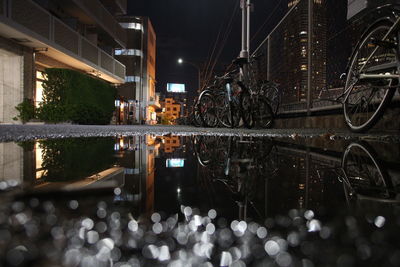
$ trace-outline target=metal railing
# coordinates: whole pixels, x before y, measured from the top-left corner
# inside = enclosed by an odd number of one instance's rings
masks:
[[[64,49],[72,56],[80,60],[85,60],[93,64],[95,68],[106,71],[125,81],[125,66],[99,48],[59,19],[51,15],[49,12],[30,0],[1,0],[0,5],[5,11],[5,7],[10,7],[11,13],[3,12],[12,24],[17,24],[28,30],[29,34],[34,38],[44,43],[61,51]]]
[[[74,3],[80,7],[95,20],[97,24],[101,25],[102,28],[109,34],[123,47],[125,47],[127,42],[127,36],[125,31],[111,13],[103,6],[99,0],[73,0]]]

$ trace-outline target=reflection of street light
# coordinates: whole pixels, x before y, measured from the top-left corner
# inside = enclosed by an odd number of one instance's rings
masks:
[[[198,92],[200,92],[201,88],[201,71],[199,66],[191,62],[187,61],[185,61],[181,58],[179,58],[177,62],[179,63],[177,64],[183,64],[185,63],[190,65],[197,69],[198,73]]]

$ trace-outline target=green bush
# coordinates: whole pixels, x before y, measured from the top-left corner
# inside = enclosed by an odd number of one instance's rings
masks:
[[[15,107],[19,112],[19,113],[18,117],[14,118],[14,120],[18,120],[19,119],[24,123],[34,118],[35,116],[35,110],[33,101],[29,99],[24,99],[24,101],[17,106]]]
[[[114,110],[114,102],[116,94],[116,89],[107,83],[76,71],[65,69],[52,69],[46,69],[44,74],[46,79],[43,84],[43,101],[38,109],[38,118],[44,121],[53,123],[62,122],[71,122],[81,124],[109,124]]]

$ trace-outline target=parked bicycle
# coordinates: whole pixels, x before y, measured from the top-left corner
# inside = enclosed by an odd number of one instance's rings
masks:
[[[380,18],[374,21],[363,34],[354,50],[348,65],[344,93],[337,99],[342,98],[343,107],[345,120],[350,129],[355,132],[363,132],[368,130],[375,125],[382,115],[385,109],[391,101],[396,91],[399,87],[399,73],[400,65],[399,61],[400,49],[400,19],[399,15],[400,7],[400,0],[384,0],[380,1],[370,0],[354,0],[349,2],[348,8],[349,14],[348,19],[359,19],[360,17],[366,19],[373,15]]]

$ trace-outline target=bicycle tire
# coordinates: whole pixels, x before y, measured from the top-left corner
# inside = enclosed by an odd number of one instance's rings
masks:
[[[252,100],[250,94],[247,90],[244,90],[240,95],[240,103],[241,107],[240,114],[241,112],[241,117],[246,128],[250,129],[254,127],[254,121],[252,107]]]
[[[257,127],[263,128],[264,129],[271,128],[273,124],[274,120],[274,113],[271,107],[271,106],[267,100],[263,98],[258,98],[254,104],[253,111],[254,120]]]
[[[240,119],[238,115],[239,115],[233,102],[233,100],[231,101],[230,102],[225,92],[220,94],[215,97],[216,106],[217,112],[216,110],[218,120],[223,126],[229,128],[233,128],[239,125],[239,121]]]
[[[375,81],[376,85],[370,84],[364,89],[360,90],[362,84],[357,85],[360,80],[357,76],[360,74],[358,68],[363,55],[363,49],[375,49],[374,44],[370,41],[374,40],[373,36],[380,34],[378,33],[384,34],[390,29],[393,23],[385,20],[375,24],[365,32],[350,61],[351,63],[347,73],[346,83],[344,89],[346,93],[343,103],[343,109],[345,121],[352,132],[365,132],[374,126],[382,116],[386,107],[390,102],[395,92],[395,88],[392,87],[394,82],[397,86],[400,81],[393,79],[389,82],[388,79],[376,79],[379,81]],[[385,90],[384,90],[382,99],[374,99],[380,96],[376,93],[380,87],[379,82],[387,82],[389,87]],[[365,62],[362,66],[363,69],[368,64],[374,64],[373,60],[369,62],[364,59]],[[363,122],[357,124],[357,120],[361,120],[367,115],[367,119]],[[376,51],[377,52],[385,48],[381,46],[377,46]],[[395,56],[395,60],[398,62],[397,54],[396,51],[392,51]],[[354,96],[357,102],[353,103],[350,102]],[[366,58],[373,59],[368,53]],[[374,109],[372,114],[369,110],[370,108]],[[376,53],[378,55],[383,55],[386,57],[385,53],[380,54]],[[397,67],[391,71],[397,71]],[[374,103],[378,104],[375,109]],[[380,61],[377,57],[374,59]],[[359,112],[359,108],[363,112]]]
[[[214,99],[210,92],[205,92],[200,95],[199,100],[200,117],[204,127],[214,127],[218,124],[218,120],[216,112],[216,104]]]
[[[279,91],[279,88],[275,83],[266,81],[268,82],[263,81],[260,86],[262,92],[264,92],[264,95],[268,100],[273,111],[274,115],[277,115],[279,110],[280,104],[282,100],[281,91]]]
[[[384,199],[389,199],[393,197],[392,190],[393,186],[386,172],[377,159],[376,152],[366,143],[353,142],[349,145],[343,153],[342,162],[342,168],[343,170],[352,192],[363,195],[368,195],[377,199],[381,198]]]
[[[217,116],[220,124],[225,127],[229,128],[230,126],[228,115],[229,110],[227,106],[228,105],[228,101],[226,95],[223,93],[219,94],[218,94],[215,99],[217,107]]]
[[[192,113],[193,118],[191,119],[193,119],[192,124],[196,127],[200,127],[202,126],[202,122],[200,116],[199,108],[199,104],[198,99],[197,99],[194,104],[193,109],[193,115]]]

